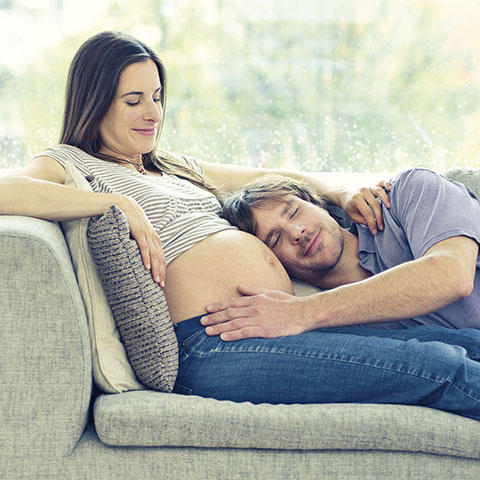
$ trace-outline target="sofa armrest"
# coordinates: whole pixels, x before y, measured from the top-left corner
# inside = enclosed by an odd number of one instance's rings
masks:
[[[3,458],[38,456],[62,456],[71,452],[83,432],[87,418],[92,386],[90,346],[84,308],[62,231],[58,224],[28,217],[0,216],[0,363],[2,387],[0,391],[0,465]]]

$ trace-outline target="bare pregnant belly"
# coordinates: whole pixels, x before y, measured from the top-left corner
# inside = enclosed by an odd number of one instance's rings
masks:
[[[257,238],[247,233],[236,230],[224,230],[208,237],[173,261],[167,266],[165,293],[173,323],[206,313],[205,308],[207,304],[239,296],[237,285],[242,284],[278,290],[293,294],[293,289],[289,276],[273,253]]]

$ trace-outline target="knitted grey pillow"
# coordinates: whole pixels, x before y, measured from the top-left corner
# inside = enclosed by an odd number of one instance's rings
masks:
[[[137,243],[130,236],[130,230],[126,217],[118,207],[112,205],[103,216],[90,218],[87,234],[89,247],[126,351],[130,363],[138,379],[144,384],[156,390],[172,392],[178,369],[178,345],[162,289],[154,282],[150,271],[145,269]]]

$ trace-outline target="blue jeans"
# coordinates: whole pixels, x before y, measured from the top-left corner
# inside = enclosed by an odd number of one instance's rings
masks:
[[[322,329],[304,333],[300,335],[268,339],[249,339],[233,342],[224,342],[217,336],[206,336],[197,316],[174,325],[179,345],[179,370],[174,392],[241,402],[283,404],[302,403],[378,403],[420,405],[443,410],[480,420],[480,330],[456,330],[430,325],[419,326],[403,330],[380,330],[350,327]]]

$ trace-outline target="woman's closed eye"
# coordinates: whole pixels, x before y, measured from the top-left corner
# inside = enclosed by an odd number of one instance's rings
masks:
[[[126,103],[127,105],[132,107],[137,106],[139,105],[141,100],[139,99],[135,101],[126,101]],[[162,99],[161,96],[156,96],[152,98],[153,102],[157,103],[161,103]]]
[[[292,212],[289,217],[289,219],[293,219],[297,213],[298,211],[298,207],[296,207]]]

